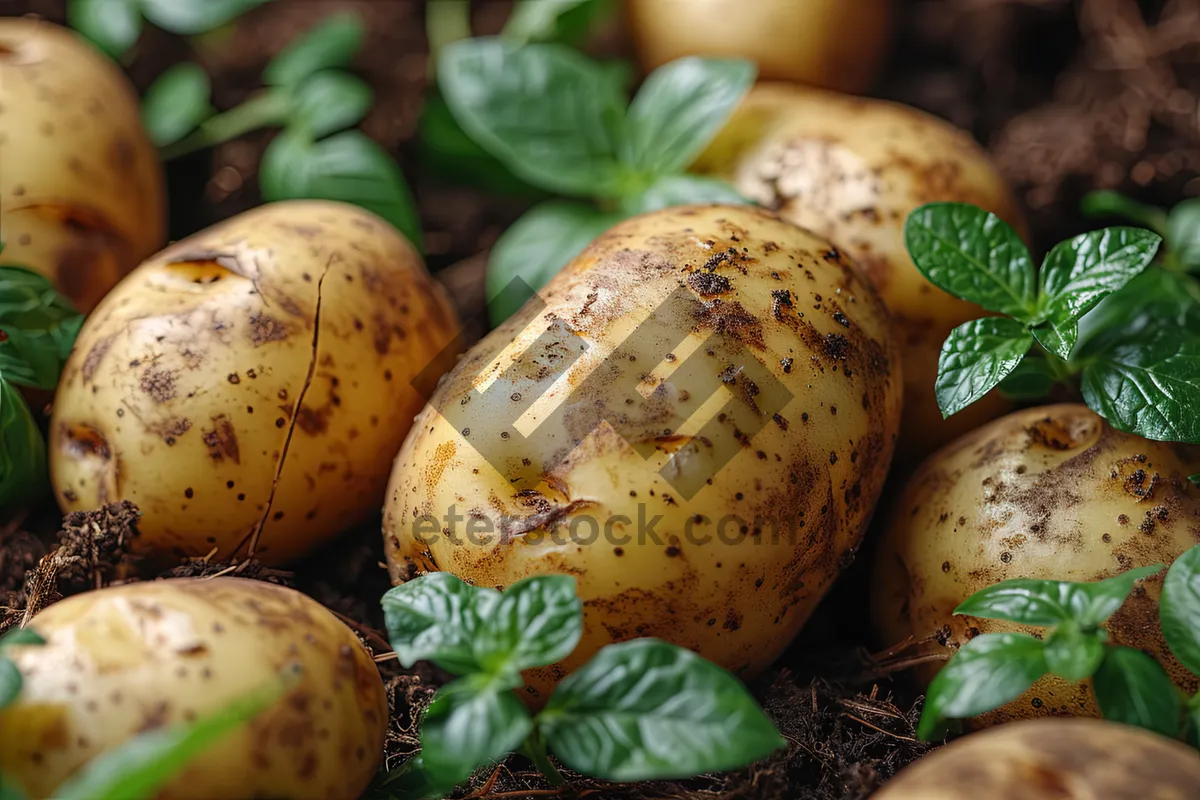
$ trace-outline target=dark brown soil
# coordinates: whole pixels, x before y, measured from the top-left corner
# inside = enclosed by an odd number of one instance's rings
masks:
[[[1093,188],[1118,188],[1146,201],[1166,206],[1200,192],[1200,0],[898,0],[901,28],[877,95],[922,107],[969,130],[988,148],[1028,211],[1037,250],[1099,223],[1081,217],[1078,200]],[[744,771],[683,782],[612,786],[571,775],[563,797],[794,800],[859,800],[927,748],[912,737],[920,701],[901,680],[892,686],[887,677],[904,656],[877,665],[864,655],[862,605],[867,570],[855,564],[758,692],[790,744],[786,752]],[[334,9],[355,8],[367,18],[368,42],[355,67],[376,91],[376,107],[362,128],[396,155],[411,181],[421,212],[429,266],[451,290],[464,317],[477,320],[466,338],[482,336],[482,278],[488,246],[529,203],[529,197],[493,197],[435,175],[417,142],[418,122],[428,85],[423,0],[278,0],[244,16],[226,39],[194,48],[160,31],[147,34],[125,63],[137,87],[144,88],[169,64],[194,57],[212,74],[216,106],[228,109],[254,91],[261,68],[289,39]],[[396,767],[419,748],[415,721],[444,677],[431,670],[401,671],[389,657],[378,600],[389,584],[379,560],[378,525],[371,523],[285,573],[253,563],[188,563],[167,575],[237,574],[296,586],[337,612],[376,653],[394,710],[387,749],[389,767]],[[126,548],[136,533],[136,512],[126,505],[64,520],[61,532],[51,510],[0,527],[0,589],[4,594],[0,631],[60,597],[114,582],[157,577],[139,573]],[[254,177],[260,154],[273,133],[264,131],[169,164],[172,238],[178,238],[259,203]],[[481,774],[459,796],[480,800],[550,796],[549,787],[519,758]],[[0,0],[0,15],[34,13],[63,21],[65,0]],[[484,0],[473,5],[476,33],[495,32],[505,19],[509,0]],[[591,48],[611,52],[621,41],[611,34]]]

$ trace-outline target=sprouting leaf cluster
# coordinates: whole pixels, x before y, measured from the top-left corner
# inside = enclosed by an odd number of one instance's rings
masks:
[[[328,16],[306,34],[292,42],[266,66],[262,78],[265,87],[234,108],[219,113],[212,107],[210,79],[200,66],[186,61],[167,70],[149,87],[142,101],[142,120],[164,159],[171,159],[227,141],[262,127],[282,128],[265,149],[259,168],[259,186],[265,201],[309,198],[342,201],[361,206],[389,221],[419,247],[422,232],[411,193],[395,160],[380,146],[356,128],[373,105],[373,92],[367,83],[347,70],[361,46],[365,32],[361,18],[350,12]]]
[[[45,443],[37,423],[18,386],[49,390],[54,388],[84,319],[66,298],[59,294],[47,278],[28,269],[0,262],[0,508],[10,508],[37,500],[45,493],[48,484]]]
[[[526,756],[553,782],[562,782],[547,751],[570,768],[587,775],[615,781],[682,778],[708,771],[733,769],[769,755],[785,743],[744,686],[732,674],[685,649],[654,639],[640,639],[608,646],[560,683],[541,712],[533,716],[514,692],[524,686],[523,670],[551,665],[572,654],[583,633],[583,610],[572,576],[535,576],[516,583],[503,592],[468,585],[449,573],[437,572],[410,581],[390,590],[382,599],[390,641],[404,667],[426,660],[459,677],[438,691],[420,723],[421,752],[400,769],[388,775],[383,784],[394,798],[443,797],[478,768],[518,751]]]
[[[253,8],[271,0],[69,0],[67,11],[69,24],[111,57],[120,58],[139,38],[147,20],[163,30],[183,36],[193,36],[213,31]]]
[[[1159,234],[1143,228],[1113,227],[1082,234],[1053,247],[1038,268],[1017,233],[1000,218],[970,204],[932,203],[914,210],[905,224],[906,244],[915,264],[932,283],[995,314],[962,324],[951,333],[942,347],[935,389],[941,411],[946,417],[975,402],[994,387],[1025,400],[1044,396],[1057,383],[1077,384],[1086,403],[1117,428],[1149,439],[1200,443],[1200,306],[1177,285],[1179,276],[1158,268],[1145,273],[1163,241]]]
[[[487,276],[487,296],[496,297],[518,277],[533,291],[541,288],[594,238],[617,221],[636,214],[679,204],[713,202],[748,203],[724,181],[685,174],[687,169],[722,126],[754,81],[756,70],[751,61],[683,58],[653,71],[630,103],[624,87],[627,75],[561,44],[518,44],[501,36],[460,40],[443,48],[437,63],[438,86],[452,116],[467,135],[518,178],[543,191],[576,199],[543,201],[502,234],[491,254]],[[526,297],[489,305],[494,324],[511,315]]]
[[[210,747],[239,728],[278,700],[297,675],[287,668],[277,679],[217,710],[186,723],[142,733],[91,760],[54,791],[56,800],[150,800],[194,759]],[[0,638],[0,709],[10,705],[21,692],[23,675],[5,652],[10,648],[19,645],[45,646],[45,640],[31,628],[16,628]],[[28,800],[27,792],[14,780],[0,772],[0,800]]]
[[[1143,651],[1111,643],[1103,624],[1121,607],[1137,582],[1162,572],[1163,565],[1152,565],[1096,582],[1068,582],[1026,579],[1007,580],[979,591],[961,604],[954,613],[1050,629],[1041,637],[1013,632],[982,634],[966,642],[930,683],[917,735],[927,740],[944,734],[946,721],[977,716],[1013,701],[1047,673],[1075,683],[1089,679],[1100,711],[1105,718],[1146,728],[1171,737],[1185,736],[1200,748],[1200,693],[1186,698],[1155,659]],[[1186,669],[1200,676],[1200,548],[1197,544],[1173,562],[1164,579],[1159,605],[1160,626],[1170,651]]]

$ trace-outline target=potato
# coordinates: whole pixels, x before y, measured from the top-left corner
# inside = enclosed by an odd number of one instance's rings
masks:
[[[391,462],[425,397],[410,382],[432,362],[439,376],[449,365],[441,349],[454,341],[458,323],[441,287],[430,278],[416,250],[389,225],[369,212],[343,203],[292,201],[259,207],[174,244],[129,274],[86,322],[67,365],[55,399],[49,443],[52,483],[64,511],[94,508],[118,500],[132,500],[144,513],[138,545],[148,554],[202,556],[214,549],[224,558],[249,547],[266,563],[286,562],[380,509]]]
[[[284,670],[300,666],[299,682],[274,704],[231,735],[206,750],[157,796],[162,800],[269,797],[355,798],[366,788],[381,760],[388,717],[387,696],[372,658],[351,631],[319,604],[294,590],[254,580],[226,577],[207,579],[178,579],[121,585],[77,595],[54,604],[34,617],[30,626],[47,640],[43,646],[16,646],[9,652],[25,680],[16,702],[0,712],[0,771],[20,781],[33,797],[44,798],[84,763],[144,731],[180,724],[218,710],[267,685]]]
[[[1195,797],[1200,781],[1200,756],[1183,744],[1139,728],[1110,722],[1062,718],[1020,722],[962,738],[912,763],[875,794],[871,800],[1057,800],[1072,798],[1103,800],[1184,800]]]
[[[5,245],[2,261],[29,267],[53,280],[58,289],[84,311],[90,311],[121,277],[164,244],[166,233],[165,177],[155,149],[140,124],[138,97],[118,67],[70,30],[35,19],[0,18],[0,151],[4,165],[0,172],[0,235]]]
[[[783,218],[812,230],[843,248],[869,274],[894,319],[894,335],[903,349],[905,401],[896,461],[914,465],[942,444],[1012,409],[996,392],[943,422],[934,393],[938,356],[946,336],[957,325],[986,314],[980,307],[953,297],[930,284],[910,261],[902,232],[910,211],[933,200],[970,202],[995,213],[1024,233],[1025,222],[1007,186],[978,146],[965,133],[923,112],[886,101],[856,98],[801,87],[765,84],[754,88],[737,113],[699,161],[695,169],[727,178],[746,196],[776,210]]]
[[[575,653],[555,668],[528,674],[541,698],[547,686],[610,642],[653,635],[690,648],[748,678],[766,666],[783,650],[856,550],[883,482],[897,433],[901,380],[882,305],[856,268],[831,243],[750,206],[690,206],[649,213],[622,222],[603,234],[546,286],[538,298],[468,352],[417,419],[392,472],[384,521],[385,549],[392,577],[398,583],[425,571],[447,570],[476,585],[504,587],[532,574],[565,573],[575,576],[585,607],[585,636]]]
[[[1045,630],[952,614],[957,604],[989,585],[1011,578],[1088,581],[1110,577],[1131,568],[1170,563],[1200,539],[1200,491],[1186,479],[1200,465],[1199,450],[1145,440],[1116,430],[1084,405],[1064,404],[1017,411],[953,442],[929,458],[911,478],[895,509],[880,518],[890,520],[876,556],[872,615],[882,643],[897,643],[910,634],[921,640],[945,629],[940,637],[954,649],[981,632]],[[1169,654],[1159,628],[1157,600],[1162,584],[1162,575],[1144,581],[1106,625],[1114,641],[1151,652],[1180,686],[1195,692],[1195,680]],[[976,721],[980,727],[1015,718],[1052,714],[1098,715],[1088,687],[1048,676],[1016,701]],[[939,665],[919,667],[918,677],[927,684]]]
[[[854,93],[864,92],[873,84],[888,47],[892,29],[892,0],[856,0],[853,13],[846,13],[844,0],[626,0],[627,18],[639,60],[647,71],[680,57],[691,55],[721,58],[747,58],[757,62],[761,79],[790,81]]]

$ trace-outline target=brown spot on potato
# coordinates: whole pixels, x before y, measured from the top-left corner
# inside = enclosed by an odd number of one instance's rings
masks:
[[[145,368],[142,372],[139,383],[140,389],[158,403],[165,403],[176,397],[177,392],[175,371],[152,365]]]
[[[249,324],[249,333],[251,341],[255,347],[259,347],[266,343],[286,339],[288,335],[288,329],[286,324],[268,315],[260,313],[250,317]]]
[[[212,429],[204,432],[202,438],[211,458],[215,461],[229,460],[236,464],[240,464],[240,454],[236,430],[226,415],[220,415],[212,419]]]

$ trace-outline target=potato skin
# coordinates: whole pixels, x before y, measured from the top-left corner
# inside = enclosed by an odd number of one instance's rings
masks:
[[[856,268],[829,243],[762,210],[746,206],[691,206],[650,213],[622,222],[598,238],[543,289],[544,310],[532,302],[467,353],[416,421],[393,469],[384,521],[385,550],[393,580],[399,583],[425,571],[445,570],[478,585],[503,587],[532,574],[565,573],[575,576],[585,605],[585,637],[573,655],[555,667],[527,675],[541,698],[548,685],[612,641],[658,635],[750,677],[771,662],[793,637],[857,546],[884,480],[897,430],[900,396],[897,350],[887,336],[885,310]],[[794,397],[765,422],[758,436],[740,435],[749,403],[733,402],[714,423],[741,443],[733,459],[689,500],[658,472],[679,449],[673,476],[706,475],[706,441],[673,434],[651,402],[644,418],[617,374],[622,357],[608,357],[661,300],[681,287],[697,308],[668,317],[665,343],[633,367],[645,376],[663,359],[708,377],[732,375],[755,360]],[[522,461],[542,458],[522,436],[508,435],[510,404],[525,397],[562,405],[566,414],[539,415],[537,435],[570,456],[544,473]],[[709,389],[692,393],[670,377],[641,383],[687,419],[709,399]],[[494,535],[471,535],[458,519],[455,544],[448,535],[427,536],[416,524],[428,514],[442,527],[451,508]],[[546,325],[565,331],[565,344],[556,349],[535,342]],[[608,425],[578,424],[595,410],[627,427],[624,438]],[[492,377],[511,374],[500,392],[478,394]],[[731,378],[725,385],[741,398],[756,390]],[[579,359],[564,369],[559,358],[579,350]],[[584,379],[594,368],[605,379],[597,383]],[[640,526],[645,522],[660,518],[652,534]]]
[[[1099,720],[1055,718],[1019,722],[963,737],[909,765],[873,796],[872,800],[1056,800],[1067,798],[1102,798],[1106,800],[1183,800],[1194,796],[1200,781],[1200,755],[1181,743],[1135,727]]]
[[[943,292],[923,277],[907,253],[902,230],[910,211],[930,201],[969,202],[997,214],[1024,234],[1025,222],[1011,191],[977,144],[966,133],[933,116],[899,104],[780,84],[763,84],[755,87],[694,168],[730,179],[742,194],[777,211],[783,218],[810,229],[845,249],[873,280],[894,321],[894,335],[901,344],[905,369],[905,405],[896,462],[912,466],[943,444],[1012,409],[997,392],[943,421],[934,393],[938,357],[946,336],[959,324],[986,315],[984,309]]]
[[[881,642],[896,643],[913,634],[919,640],[936,634],[955,650],[976,634],[1003,631],[1043,631],[1006,622],[953,615],[954,608],[974,592],[1012,577],[1089,582],[1155,563],[1168,564],[1200,540],[1200,491],[1186,479],[1200,463],[1200,450],[1150,441],[1115,430],[1083,404],[1061,404],[1017,411],[959,439],[931,456],[910,479],[896,506],[880,518],[890,520],[876,554],[872,617]],[[1157,600],[1163,583],[1161,575],[1145,580],[1106,625],[1114,641],[1145,650],[1161,662],[1178,685],[1193,693],[1197,682],[1169,654],[1159,628]],[[1051,714],[1098,715],[1088,686],[1047,676],[1017,700],[975,721],[977,728],[1013,719]],[[917,668],[918,678],[926,684],[938,670],[935,664]]]
[[[35,616],[30,626],[48,641],[44,646],[15,646],[10,653],[25,679],[17,702],[0,712],[0,769],[22,782],[33,797],[46,797],[80,765],[145,730],[178,724],[215,711],[269,683],[286,668],[301,666],[299,683],[241,729],[203,753],[158,795],[159,800],[269,797],[355,798],[367,787],[382,757],[388,709],[384,687],[370,654],[349,629],[318,603],[294,590],[254,580],[224,577],[208,579],[183,578],[123,585],[77,595],[54,604]]]
[[[131,273],[86,321],[60,383],[50,424],[51,481],[63,511],[93,508],[126,498],[144,512],[138,546],[155,556],[203,556],[215,547],[223,558],[245,549],[261,525],[256,555],[267,563],[284,563],[368,516],[381,506],[390,464],[424,399],[410,382],[426,365],[449,368],[440,350],[455,339],[459,327],[441,287],[430,278],[416,250],[387,223],[363,209],[340,203],[293,201],[259,207],[174,244]]]
[[[757,0],[626,0],[627,18],[639,60],[647,72],[677,58],[692,55],[720,58],[748,58],[758,63],[760,79],[788,81],[857,94],[872,86],[888,47],[893,21],[892,0],[856,0],[853,13],[846,13],[844,0]]]
[[[141,127],[137,95],[120,70],[88,43],[67,29],[37,19],[0,18],[0,151],[4,154],[0,175],[0,226],[5,244],[3,261],[29,267],[50,278],[82,311],[89,312],[122,277],[162,245],[166,237],[165,179],[156,151]]]

